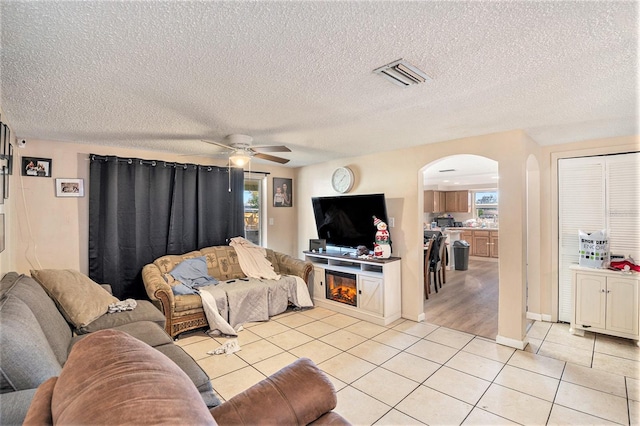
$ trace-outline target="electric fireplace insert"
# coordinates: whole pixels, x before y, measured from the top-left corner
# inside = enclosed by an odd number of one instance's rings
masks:
[[[329,270],[325,270],[326,288],[326,297],[327,299],[353,306],[357,306],[357,282],[355,274]]]

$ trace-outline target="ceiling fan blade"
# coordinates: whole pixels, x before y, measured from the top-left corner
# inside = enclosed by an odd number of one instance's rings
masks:
[[[291,152],[291,150],[287,147],[283,145],[278,146],[272,145],[261,145],[263,146],[257,145],[259,146],[252,146],[250,149],[256,152]]]
[[[228,145],[218,142],[210,140],[202,140],[203,142],[215,145],[226,148],[230,150],[233,150],[234,148]]]
[[[276,162],[281,164],[285,164],[289,162],[291,160],[283,158],[266,154],[260,153],[256,153],[255,152],[254,157],[270,161]]]

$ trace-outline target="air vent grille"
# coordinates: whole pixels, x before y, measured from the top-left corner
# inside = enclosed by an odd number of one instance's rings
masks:
[[[398,60],[376,69],[373,72],[380,75],[398,86],[405,87],[426,82],[432,80],[425,73],[402,59]]]

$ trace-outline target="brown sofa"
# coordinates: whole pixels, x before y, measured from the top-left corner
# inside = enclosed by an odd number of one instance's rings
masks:
[[[150,425],[168,424],[229,425],[256,425],[349,424],[343,417],[332,411],[337,401],[334,387],[325,375],[308,359],[302,358],[219,406],[209,410],[200,397],[198,391],[183,371],[164,355],[124,332],[113,330],[106,330],[93,333],[75,345],[58,377],[51,378],[38,387],[25,418],[24,425],[67,424],[117,425],[121,424]]]
[[[142,272],[142,277],[148,297],[164,314],[166,318],[165,330],[173,337],[186,331],[207,326],[207,322],[199,295],[181,295],[175,296],[163,275],[169,273],[173,268],[184,260],[204,256],[207,262],[207,267],[209,275],[221,281],[246,277],[242,270],[234,247],[230,246],[214,246],[180,255],[165,255],[144,266]],[[309,285],[309,279],[312,269],[312,264],[285,254],[266,249],[266,257],[272,264],[276,273],[281,274],[298,275]]]

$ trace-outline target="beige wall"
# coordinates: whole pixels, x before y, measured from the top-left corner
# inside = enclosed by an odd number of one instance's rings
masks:
[[[15,170],[10,182],[10,198],[4,207],[12,212],[10,231],[12,242],[9,249],[1,256],[3,273],[13,270],[27,274],[30,269],[49,268],[72,268],[88,273],[88,196],[89,154],[128,156],[139,158],[225,166],[225,161],[210,158],[178,156],[161,152],[72,143],[29,140],[24,148],[16,149]],[[273,225],[267,225],[267,243],[271,249],[295,255],[297,208],[272,208],[269,200],[272,195],[272,177],[294,178],[296,169],[254,163],[252,167],[257,171],[268,172],[267,217],[273,218]],[[21,160],[22,156],[52,158],[52,178],[21,176]],[[85,198],[55,198],[55,178],[83,178],[85,185]]]
[[[556,146],[540,147],[521,131],[473,137],[329,162],[297,169],[254,163],[255,170],[268,172],[266,201],[267,211],[266,218],[273,218],[273,225],[267,226],[267,245],[273,249],[302,257],[310,238],[317,238],[310,197],[335,194],[330,187],[330,175],[337,166],[350,166],[357,176],[352,193],[386,193],[388,216],[395,218],[395,226],[390,231],[395,256],[402,257],[402,312],[405,319],[420,320],[423,308],[422,261],[422,172],[430,163],[452,155],[465,154],[480,155],[498,161],[500,178],[500,291],[499,336],[502,342],[516,346],[524,341],[525,317],[525,285],[527,273],[526,256],[527,250],[538,257],[539,267],[528,274],[538,277],[530,280],[528,292],[533,295],[535,314],[552,320],[557,314],[557,252],[553,242],[557,240],[557,204],[555,161],[559,158],[640,150],[640,140],[637,136],[595,140]],[[53,178],[21,177],[20,157],[16,159],[15,172],[11,179],[10,198],[0,210],[7,214],[7,250],[0,255],[0,267],[4,273],[10,270],[25,272],[32,268],[72,268],[87,272],[88,198],[55,198],[54,178],[84,178],[88,187],[88,155],[92,153],[204,164],[223,164],[207,158],[179,157],[167,153],[71,143],[29,140],[25,149],[16,149],[16,155],[53,158]],[[272,177],[293,178],[294,208],[272,208]],[[527,205],[527,179],[532,177],[538,180],[538,206]],[[532,243],[527,240],[527,214],[538,223],[539,235]]]
[[[393,151],[334,161],[302,168],[298,174],[299,199],[301,203],[298,210],[299,232],[298,238],[299,254],[308,246],[308,239],[317,237],[310,200],[312,196],[335,195],[330,186],[330,175],[337,166],[350,166],[356,175],[356,182],[351,193],[386,193],[388,216],[395,218],[395,227],[389,229],[393,245],[393,255],[402,257],[402,317],[417,321],[423,318],[422,249],[423,204],[422,170],[431,163],[448,156],[460,154],[472,154],[484,156],[498,162],[500,178],[500,248],[501,252],[500,273],[500,293],[499,334],[509,343],[522,341],[526,325],[524,308],[525,256],[525,197],[526,161],[529,154],[538,155],[538,148],[521,130],[490,135],[467,138]]]

